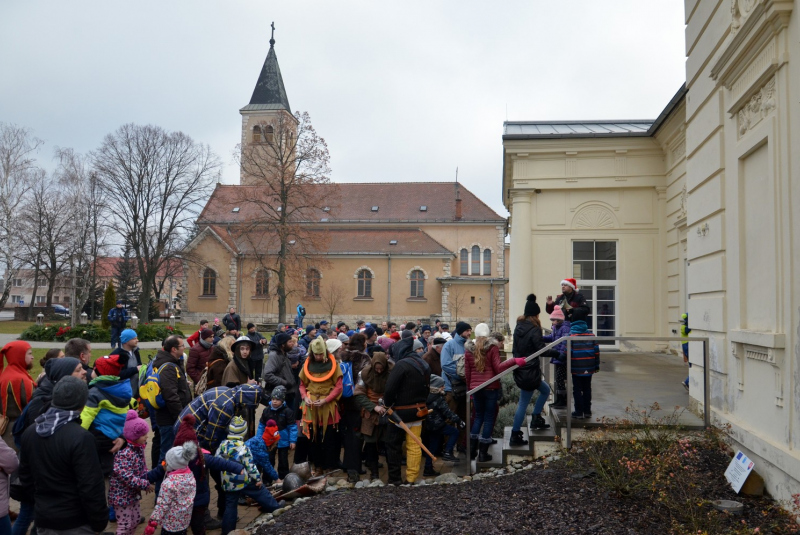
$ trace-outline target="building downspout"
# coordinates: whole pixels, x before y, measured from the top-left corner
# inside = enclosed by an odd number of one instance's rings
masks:
[[[242,309],[242,274],[243,258],[241,254],[238,257],[237,275],[238,283],[237,310],[241,313],[239,314],[244,314],[244,311]]]
[[[387,321],[391,321],[391,253],[387,253],[388,272],[387,285]]]
[[[491,330],[495,332],[495,321],[493,309],[494,300],[493,283],[493,279],[490,279],[490,314]]]

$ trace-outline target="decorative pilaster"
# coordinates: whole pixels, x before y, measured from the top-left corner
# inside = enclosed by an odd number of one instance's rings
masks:
[[[511,209],[511,239],[510,262],[510,313],[523,312],[525,297],[531,292],[533,284],[532,261],[532,213],[531,208],[532,192],[528,190],[512,190],[510,193],[512,202]]]
[[[228,307],[236,307],[237,305],[238,274],[237,263],[237,258],[234,254],[231,258],[229,266],[229,303]]]

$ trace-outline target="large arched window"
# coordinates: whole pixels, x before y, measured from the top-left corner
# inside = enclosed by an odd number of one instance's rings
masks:
[[[262,135],[261,126],[257,125],[253,127],[253,131],[252,138],[253,143],[261,143],[262,141]]]
[[[262,270],[258,271],[256,275],[256,289],[255,293],[257,297],[264,297],[268,296],[269,292],[269,272],[263,268]]]
[[[371,298],[371,289],[372,275],[370,271],[366,269],[363,269],[358,272],[357,280],[358,284],[357,288],[358,296],[359,297]]]
[[[466,248],[460,250],[460,275],[465,276],[469,274],[468,268],[469,262],[469,254]]]
[[[320,285],[321,273],[316,269],[312,268],[307,271],[306,276],[306,295],[310,297],[320,297]]]
[[[483,252],[483,276],[491,276],[491,264],[492,254],[490,249],[485,249]]]
[[[471,248],[471,264],[472,262],[471,273],[473,275],[480,275],[480,263],[481,259],[479,246],[476,245]]]
[[[415,298],[424,298],[424,273],[420,270],[413,270],[410,275],[410,297]]]
[[[203,273],[202,296],[216,296],[216,274],[214,270],[210,268],[206,268]]]
[[[268,124],[265,128],[265,141],[270,144],[274,144],[274,127]]]

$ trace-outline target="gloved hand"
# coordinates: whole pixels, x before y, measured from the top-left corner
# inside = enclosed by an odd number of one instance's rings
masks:
[[[151,520],[148,525],[145,529],[144,534],[147,535],[153,535],[157,526],[157,522],[153,520]]]
[[[519,357],[515,357],[517,358],[514,358],[516,364],[521,367],[526,365],[526,363],[525,358]]]
[[[460,429],[465,429],[466,427],[466,422],[464,422],[463,420],[459,422],[458,427]]]

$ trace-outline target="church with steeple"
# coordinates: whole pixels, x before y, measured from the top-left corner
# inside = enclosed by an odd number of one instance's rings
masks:
[[[486,322],[497,331],[507,324],[505,220],[458,182],[426,182],[427,176],[403,183],[386,183],[377,175],[372,183],[313,184],[308,194],[322,200],[303,210],[285,210],[300,239],[288,241],[295,257],[302,258],[290,271],[286,284],[288,321],[297,303],[304,304],[308,322],[336,319],[355,326],[355,320],[432,323],[436,317],[446,321]],[[276,53],[273,27],[268,51],[248,104],[241,108],[241,169],[239,185],[218,184],[196,222],[199,233],[187,246],[181,307],[183,320],[190,322],[215,318],[234,306],[244,322],[265,323],[278,322],[278,241],[263,223],[265,210],[281,214],[283,206],[268,194],[271,173],[279,174],[274,166],[252,157],[254,153],[269,159],[287,145],[293,152],[293,137],[299,141],[303,131],[290,106]],[[249,176],[245,169],[255,169],[261,176]],[[285,135],[290,142],[281,145]]]

